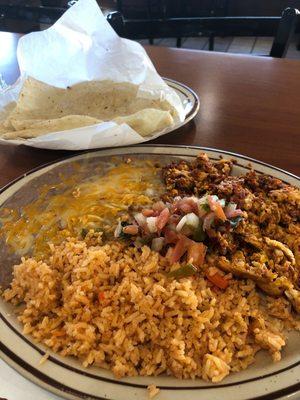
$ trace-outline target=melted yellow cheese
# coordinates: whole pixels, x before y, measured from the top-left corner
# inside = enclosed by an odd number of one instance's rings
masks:
[[[78,236],[83,228],[92,229],[98,228],[106,230],[110,229],[117,224],[117,217],[123,212],[127,211],[129,206],[145,206],[151,203],[162,191],[162,185],[159,174],[159,170],[149,163],[133,162],[129,164],[123,163],[111,168],[102,176],[97,174],[78,184],[79,177],[75,175],[53,186],[45,186],[40,190],[39,199],[24,207],[20,211],[8,209],[1,210],[0,220],[2,224],[1,233],[5,238],[8,245],[18,254],[23,255],[32,250],[34,255],[41,256],[47,252],[49,242],[58,243],[68,236]],[[59,190],[60,194],[54,194]]]

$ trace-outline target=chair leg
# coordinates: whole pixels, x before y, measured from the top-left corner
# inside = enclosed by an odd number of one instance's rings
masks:
[[[288,7],[283,11],[277,30],[272,46],[269,56],[279,58],[285,57],[290,42],[293,34],[294,34],[297,21],[299,17],[300,13],[297,9]]]
[[[180,37],[178,37],[176,41],[176,46],[177,48],[181,48],[182,44],[182,38]]]
[[[213,51],[214,49],[214,47],[215,37],[213,33],[212,32],[209,36],[209,51]]]
[[[152,45],[154,44],[154,39],[152,38],[147,39],[149,40],[149,44]]]

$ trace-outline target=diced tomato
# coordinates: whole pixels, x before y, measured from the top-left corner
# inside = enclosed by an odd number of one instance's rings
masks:
[[[169,260],[172,264],[180,260],[180,259],[185,253],[187,251],[190,244],[191,240],[186,237],[187,236],[181,235],[177,235],[179,236],[179,240],[177,242],[169,259]]]
[[[173,243],[175,244],[178,240],[178,234],[174,231],[166,227],[163,234],[165,239],[165,243],[168,244]]]
[[[123,232],[126,234],[133,235],[137,235],[139,230],[139,229],[137,225],[128,225],[124,227],[123,228]]]
[[[216,273],[212,275],[206,274],[208,280],[209,280],[216,286],[221,289],[226,289],[229,284],[229,281],[220,274],[217,271]]]
[[[148,209],[144,209],[143,211],[142,209],[142,214],[146,217],[148,217],[153,216],[155,212],[153,211],[155,210]]]
[[[218,219],[224,222],[227,219],[222,207],[219,203],[216,203],[215,214]]]
[[[240,209],[235,209],[237,210],[232,211],[229,218],[235,218],[239,216],[244,216],[244,212]]]
[[[164,208],[161,212],[157,218],[157,220],[156,224],[159,231],[161,231],[167,223],[169,219],[170,215],[170,212],[168,208]]]
[[[220,203],[212,198],[212,196],[207,196],[209,205],[211,210],[212,211],[214,212],[216,217],[220,220],[222,221],[226,221],[227,218]]]
[[[207,201],[209,206],[212,212],[213,210],[214,212],[215,201],[212,196],[208,195],[207,197]]]
[[[98,294],[98,298],[99,302],[103,302],[101,301],[105,300],[105,293],[103,292],[99,292]]]
[[[193,212],[196,214],[198,213],[198,206],[196,202],[191,198],[186,197],[186,198],[181,199],[174,203],[173,208],[173,212],[180,211],[185,214],[187,214]]]
[[[199,243],[192,241],[191,242],[188,248],[187,259],[188,262],[190,262],[197,267],[201,267],[204,263],[207,248],[203,243]]]

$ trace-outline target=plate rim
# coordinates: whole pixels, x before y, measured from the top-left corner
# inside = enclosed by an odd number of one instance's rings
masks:
[[[237,386],[263,380],[283,373],[299,366],[300,366],[300,359],[299,361],[273,372],[251,378],[229,383],[221,383],[216,386],[212,384],[207,386],[183,386],[185,387],[173,386],[159,385],[160,388],[164,390],[185,390],[189,391],[200,390],[208,390],[218,388],[224,388]],[[145,389],[148,387],[144,384],[140,384],[116,380],[116,379],[95,375],[91,373],[81,370],[69,365],[50,355],[49,358],[53,363],[74,373],[91,378],[98,381],[139,389]],[[5,317],[0,310],[0,318],[4,324],[28,345],[42,356],[43,356],[47,353],[47,349],[41,349],[38,347],[24,335],[15,328]],[[0,354],[1,352],[1,345],[7,348],[16,358],[21,358],[2,343],[0,341]]]
[[[237,157],[242,158],[250,162],[253,162],[275,170],[279,172],[283,173],[299,181],[300,181],[300,177],[288,171],[273,165],[248,156],[233,152],[216,148],[203,146],[191,145],[186,145],[147,143],[141,143],[141,144],[122,146],[117,147],[99,148],[84,150],[77,150],[72,153],[51,161],[47,162],[35,167],[31,168],[26,172],[18,176],[12,180],[0,187],[0,194],[12,185],[22,179],[29,175],[42,169],[50,166],[53,164],[65,161],[69,159],[83,154],[96,152],[105,151],[116,149],[116,150],[130,148],[149,147],[149,148],[153,147],[158,148],[158,147],[175,148],[182,148],[187,150],[189,149],[198,150],[211,151],[224,154],[233,157]]]
[[[43,389],[60,396],[71,399],[101,400],[114,400],[107,397],[103,397],[94,395],[87,394],[57,381],[40,370],[29,364],[18,356],[16,356],[13,352],[0,342],[0,358],[16,371],[18,373]],[[300,393],[300,381],[295,384],[275,391],[267,394],[254,397],[250,397],[243,400],[277,400],[290,398]],[[21,361],[19,363],[15,362],[12,357],[6,353],[10,353]],[[202,389],[196,388],[194,390],[200,391]],[[31,371],[29,370],[33,370],[37,373],[35,374]],[[221,387],[215,386],[216,389]],[[49,383],[50,380],[53,384]],[[176,389],[180,391],[180,388]]]
[[[184,121],[181,122],[176,128],[169,132],[169,133],[179,128],[187,123],[194,118],[197,114],[200,108],[200,99],[197,93],[191,88],[187,85],[183,83],[173,79],[172,78],[162,77],[162,78],[170,87],[169,82],[174,84],[184,89],[191,94],[194,99],[194,105],[190,112],[186,115]],[[172,88],[175,90],[173,86]]]

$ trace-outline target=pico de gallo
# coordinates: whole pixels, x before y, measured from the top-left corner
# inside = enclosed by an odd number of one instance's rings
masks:
[[[147,244],[154,251],[159,252],[167,258],[171,264],[186,261],[186,264],[178,270],[177,275],[179,277],[191,275],[204,265],[209,237],[216,231],[222,231],[235,228],[246,215],[241,209],[238,209],[236,204],[231,202],[227,203],[224,199],[220,199],[215,195],[206,195],[200,198],[194,196],[186,197],[175,197],[173,202],[167,202],[159,201],[153,204],[151,208],[145,208],[134,214],[126,221],[119,221],[114,232],[114,237],[131,239],[135,246],[140,247]],[[218,287],[224,288],[225,283],[220,281],[219,276],[211,277],[210,275],[210,280],[214,282]]]

